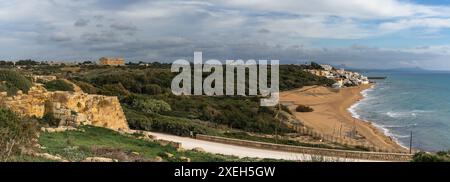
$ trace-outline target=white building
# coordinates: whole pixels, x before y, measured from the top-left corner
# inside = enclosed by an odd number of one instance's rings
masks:
[[[327,71],[330,71],[334,68],[330,65],[323,64],[321,65],[320,65],[323,69]]]

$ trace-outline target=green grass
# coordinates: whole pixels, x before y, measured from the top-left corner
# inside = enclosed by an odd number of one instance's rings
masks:
[[[203,162],[250,161],[272,161],[267,159],[263,160],[248,158],[240,158],[233,156],[229,156],[206,153],[191,151],[178,151],[174,148],[170,146],[162,146],[157,143],[142,140],[120,134],[111,130],[89,126],[82,127],[86,132],[74,131],[70,131],[59,133],[41,133],[39,143],[46,148],[41,152],[47,152],[54,155],[60,155],[64,158],[74,161],[80,161],[85,158],[97,156],[106,157],[98,153],[94,153],[91,149],[94,147],[98,149],[105,149],[117,151],[123,151],[126,153],[137,152],[142,159],[153,159],[158,156],[160,156],[166,161],[176,162],[181,161],[180,157],[188,157],[194,162]],[[166,153],[174,154],[174,157],[169,157],[162,155],[160,155]]]

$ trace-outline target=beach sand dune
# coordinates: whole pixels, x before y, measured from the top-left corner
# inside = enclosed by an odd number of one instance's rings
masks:
[[[295,112],[295,116],[306,126],[314,130],[315,131],[325,135],[343,138],[347,141],[353,141],[359,144],[366,143],[387,151],[404,151],[404,149],[393,140],[369,122],[354,118],[348,109],[354,104],[363,98],[361,92],[366,89],[370,88],[373,85],[363,85],[357,87],[343,88],[338,90],[321,86],[311,86],[289,91],[282,92],[280,95],[280,101],[295,103],[291,108],[294,112],[296,105],[304,105],[312,107],[315,111],[311,112]]]

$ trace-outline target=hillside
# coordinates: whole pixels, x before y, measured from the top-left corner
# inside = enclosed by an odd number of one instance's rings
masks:
[[[293,121],[289,110],[284,107],[261,107],[259,103],[260,97],[217,97],[195,96],[176,96],[171,93],[170,84],[175,74],[170,72],[170,65],[157,63],[146,66],[131,65],[124,67],[110,67],[90,65],[86,66],[55,66],[43,65],[25,67],[20,70],[12,71],[7,74],[20,75],[20,79],[12,80],[22,80],[19,85],[15,85],[11,88],[22,86],[22,82],[28,83],[28,79],[21,75],[52,75],[57,76],[57,80],[44,83],[45,87],[51,90],[73,91],[73,87],[62,80],[68,80],[74,83],[86,93],[118,97],[126,117],[129,127],[133,129],[161,132],[182,136],[188,136],[192,134],[203,134],[277,143],[305,146],[315,146],[327,148],[336,148],[347,149],[347,147],[329,143],[318,143],[317,138],[310,136],[293,137],[289,134],[296,133],[288,123],[299,121]],[[288,65],[282,65],[280,69],[280,89],[286,90],[309,85],[330,85],[334,81],[313,75],[304,71],[302,66]],[[44,118],[42,123],[55,122],[48,118]],[[279,109],[282,113],[279,118],[275,118]],[[279,135],[274,138],[274,134]]]

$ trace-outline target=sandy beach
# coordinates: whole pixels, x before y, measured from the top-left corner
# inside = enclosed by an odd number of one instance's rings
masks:
[[[348,109],[363,98],[362,91],[371,88],[373,85],[363,85],[356,87],[344,88],[337,90],[321,86],[312,86],[294,90],[282,92],[280,100],[282,102],[290,102],[294,104],[291,109],[294,110],[296,105],[304,105],[312,107],[314,111],[305,113],[295,112],[295,116],[304,123],[304,125],[320,133],[330,136],[344,138],[361,143],[368,143],[384,150],[393,151],[404,151],[405,149],[399,145],[392,139],[384,134],[381,130],[370,123],[370,122],[354,118]],[[353,131],[356,131],[356,137],[351,137],[347,136]]]

